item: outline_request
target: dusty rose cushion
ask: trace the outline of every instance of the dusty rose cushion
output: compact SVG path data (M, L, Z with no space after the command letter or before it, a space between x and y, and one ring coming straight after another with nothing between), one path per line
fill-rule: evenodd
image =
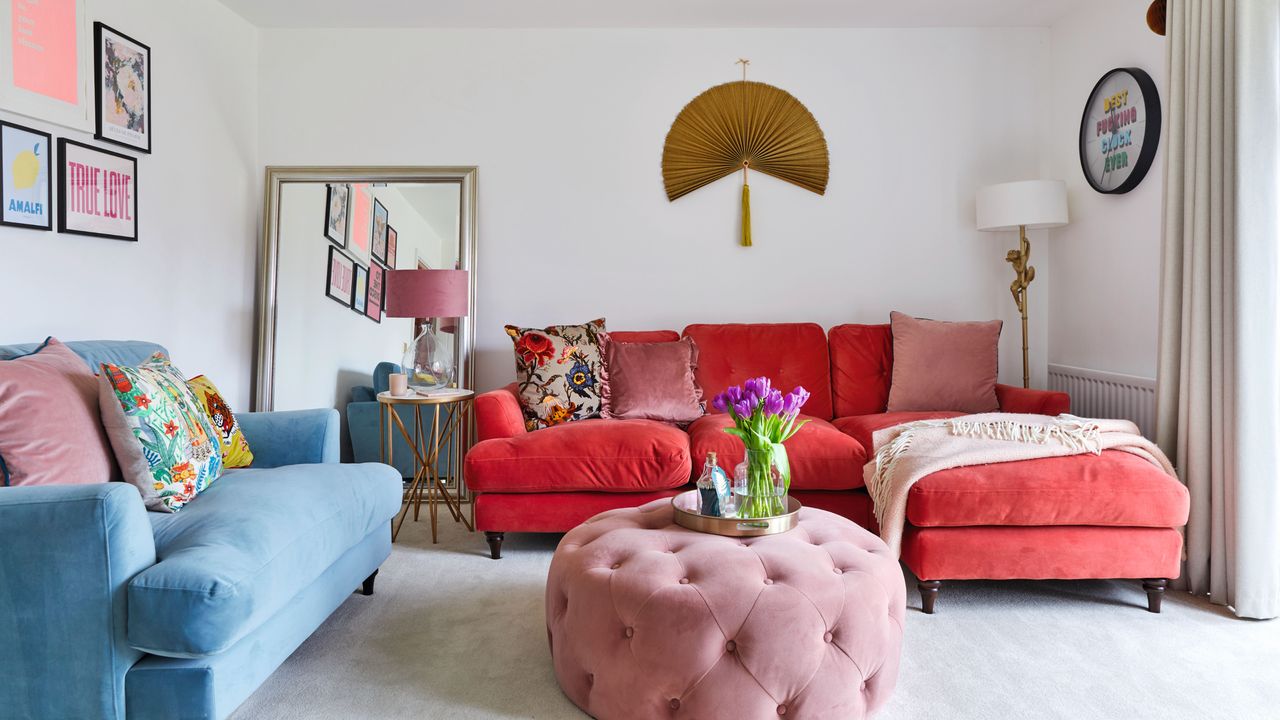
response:
M704 415L702 393L695 380L698 350L692 339L687 337L675 342L618 342L606 334L601 336L603 357L606 376L602 391L603 417L618 419L643 419L686 424Z
M889 699L898 675L905 607L905 582L897 560L878 537L840 516L808 507L800 511L798 528L782 534L740 539L696 532L674 525L671 501L663 499L638 507L601 513L564 536L552 559L546 586L545 613L555 675L567 697L591 716L603 720L622 718L800 718L852 720L869 716Z
M894 311L890 316L893 338L893 367L887 412L929 411L949 411L965 413L991 412L1000 409L995 390L998 373L998 343L1003 321L971 322L947 322L916 318Z
M0 463L6 484L10 486L101 483L115 479L116 467L100 418L96 378L82 358L55 339L51 338L33 354L0 361Z

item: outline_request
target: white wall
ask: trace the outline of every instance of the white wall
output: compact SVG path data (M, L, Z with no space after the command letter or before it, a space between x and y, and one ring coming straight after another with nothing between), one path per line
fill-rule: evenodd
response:
M1072 224L1049 232L1048 251L1054 268L1049 299L1049 362L1153 378L1156 370L1163 160L1165 150L1161 147L1144 182L1125 195L1103 195L1092 190L1081 172L1077 147L1080 118L1090 91L1105 72L1117 67L1137 67L1148 71L1160 90L1163 106L1167 82L1164 39L1148 30L1143 21L1148 0L1115 0L1103 15L1082 8L1051 28L1050 120L1044 140L1045 176L1067 180Z
M884 322L891 309L942 319L1004 318L1002 378L1020 380L1020 342L1004 253L1016 239L973 231L973 193L984 184L1038 176L1049 35L1045 29L856 29L848 30L686 30L398 31L262 30L259 119L263 164L479 165L478 385L485 389L508 381L514 370L503 323L538 325L607 317L613 329L680 328L691 322L759 321ZM740 56L752 59L751 78L785 87L809 107L825 130L831 153L831 178L825 198L757 174L752 179L754 249L737 248L740 181L728 178L670 204L663 193L660 164L663 139L676 113L701 90L735 78ZM1049 262L1038 256L1041 278L1032 292L1035 378L1043 383Z
M258 158L258 30L213 0L94 0L91 20L100 20L152 47L154 154L138 154L138 243L0 226L0 343L35 341L51 334L61 339L147 339L166 345L177 363L188 374L208 373L236 408L249 408L257 228L261 168ZM90 135L2 112L2 118L92 144Z

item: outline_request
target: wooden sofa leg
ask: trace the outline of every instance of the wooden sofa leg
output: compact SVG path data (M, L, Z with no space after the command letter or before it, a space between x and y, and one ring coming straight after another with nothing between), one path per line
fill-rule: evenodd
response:
M369 596L373 595L375 579L379 571L375 569L375 571L363 581L361 593L365 596Z
M1155 579L1144 579L1142 585L1148 596L1148 611L1152 613L1160 613L1162 600L1169 581L1166 579L1159 578Z
M493 532L485 531L486 540L489 546L492 559L502 559L501 547L505 537L505 532Z
M942 581L934 580L929 581L923 580L918 581L918 588L921 596L922 608L923 613L928 614L934 614L935 604L939 589Z

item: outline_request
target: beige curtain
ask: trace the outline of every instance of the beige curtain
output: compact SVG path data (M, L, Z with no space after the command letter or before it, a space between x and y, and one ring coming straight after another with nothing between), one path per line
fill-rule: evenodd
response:
M1280 0L1169 0L1167 13L1168 87L1166 97L1164 216L1157 416L1157 441L1175 461L1192 497L1182 581L1190 591L1230 607L1241 617L1268 618L1280 615L1280 281L1280 187L1275 176L1280 165L1277 63L1280 59Z

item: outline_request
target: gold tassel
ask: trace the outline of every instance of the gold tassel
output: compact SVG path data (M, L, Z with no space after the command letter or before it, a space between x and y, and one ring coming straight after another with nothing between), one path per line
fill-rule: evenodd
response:
M752 247L749 190L749 185L744 182L742 190L742 236L741 245L744 247Z

